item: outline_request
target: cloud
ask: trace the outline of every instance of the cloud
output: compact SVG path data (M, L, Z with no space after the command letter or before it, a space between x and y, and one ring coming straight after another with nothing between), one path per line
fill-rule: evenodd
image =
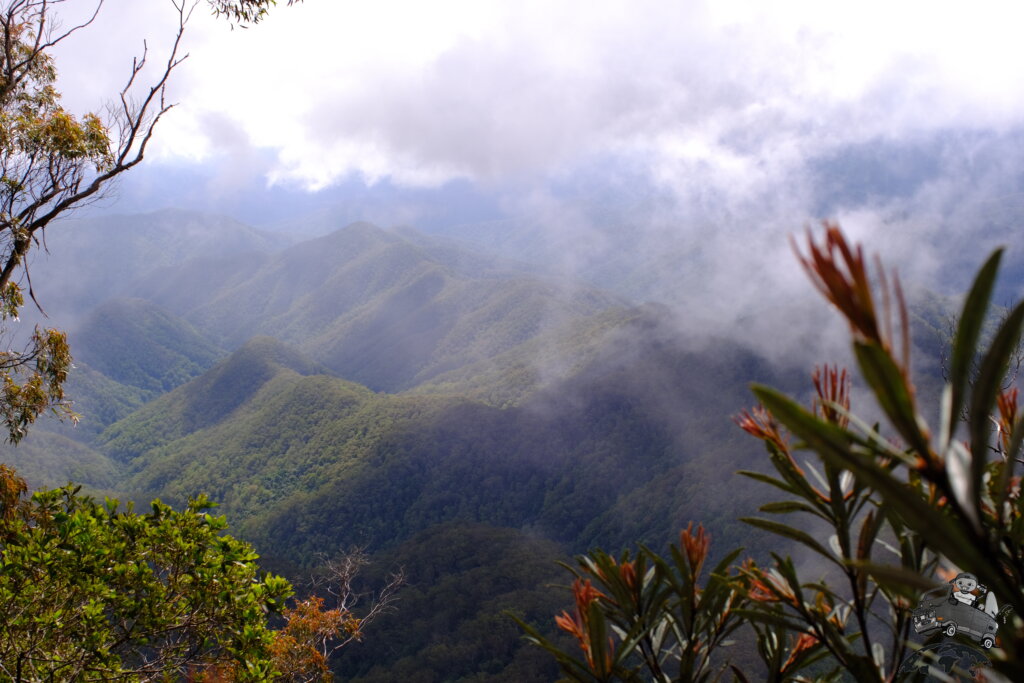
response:
M883 136L891 138L953 126L1013 126L1024 112L1024 48L1011 32L1021 19L1003 4L984 4L968 13L950 3L862 3L855 6L785 3L643 1L478 3L444 0L427 4L396 0L376 3L338 3L320 0L277 10L267 22L243 32L211 18L202 3L195 12L186 45L191 55L175 78L174 95L181 105L168 119L154 147L154 157L201 159L216 153L218 130L210 121L232 120L254 146L278 150L278 162L269 177L319 189L355 173L406 184L437 185L455 178L491 183L549 176L606 153L642 155L658 173L695 161L725 182L747 182L742 172L765 173L834 147ZM91 103L114 91L144 37L157 57L173 32L173 12L157 3L109 0L95 27L76 37L60 54L66 92L77 102Z
M576 274L615 283L637 296L677 304L695 328L735 331L787 348L807 348L800 340L824 337L818 317L796 322L813 297L794 263L786 237L824 214L841 220L850 232L901 265L905 279L955 290L974 269L970 258L1007 236L1021 170L1013 155L1019 149L1024 109L1024 45L1014 35L1023 11L1003 3L983 3L967 11L954 3L784 3L643 1L478 3L466 1L347 3L307 0L246 31L230 30L198 10L188 43L191 55L174 82L178 106L158 133L152 157L215 164L223 192L265 181L317 191L361 175L368 183L442 189L453 180L466 181L499 197L508 215L542 236L532 242ZM156 3L110 0L104 14L114 32L85 32L61 58L69 96L79 102L111 89L112 77L146 34L157 44L172 28Z
M556 172L594 153L626 150L647 155L653 164L669 164L695 156L717 170L782 158L799 159L816 150L884 135L892 137L954 125L997 125L1019 117L1022 100L1020 88L1007 87L1005 57L990 66L978 54L993 56L976 35L961 34L947 44L942 36L951 29L941 10L931 13L937 34L932 40L919 15L857 16L791 12L720 15L697 4L652 2L626 5L531 4L493 16L490 23L411 64L404 61L362 61L363 73L309 93L299 122L300 142L284 147L282 174L318 186L351 170L417 182L437 182L454 177L490 181Z

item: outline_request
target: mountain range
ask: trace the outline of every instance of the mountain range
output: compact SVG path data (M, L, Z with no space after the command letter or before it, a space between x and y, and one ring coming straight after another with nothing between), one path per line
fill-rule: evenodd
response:
M361 546L381 565L407 564L414 582L394 617L339 662L339 675L356 680L393 680L417 661L430 663L436 680L551 680L550 663L523 648L516 630L499 612L517 608L549 630L567 595L545 587L562 576L554 561L597 545L613 549L639 542L663 546L693 519L707 524L721 553L737 544L762 553L735 518L754 511L764 492L732 475L737 468L762 468L759 448L729 418L751 403L746 384L758 380L793 390L806 384L742 343L687 334L687 320L660 304L643 304L439 237L358 222L317 238L292 243L226 219L178 211L103 220L94 217L52 235L50 261L37 260L32 272L52 324L67 325L77 366L67 388L83 418L77 427L43 420L18 448L2 452L35 486L75 480L95 492L145 502L155 496L178 505L203 492L220 502L236 534L255 544L266 565L300 583L324 554Z

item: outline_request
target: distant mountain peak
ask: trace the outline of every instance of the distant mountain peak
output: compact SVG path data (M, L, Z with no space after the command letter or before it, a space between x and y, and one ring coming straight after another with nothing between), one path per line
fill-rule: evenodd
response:
M336 247L343 246L348 249L361 251L378 245L398 243L404 240L394 232L385 229L371 223L359 221L349 224L321 237L310 240L305 244L314 245L330 245Z
M237 362L241 360L247 363L257 363L278 368L290 370L302 375L329 374L328 370L321 365L308 358L305 354L277 339L267 335L257 335L249 340L225 359L225 365Z
M136 387L148 392L162 393L170 390L205 371L223 354L222 350L194 329L192 325L150 301L138 298L118 298L104 302L87 315L71 336L74 356L120 383Z
M259 336L251 339L204 373L187 383L147 404L126 420L112 425L101 437L115 459L127 461L146 450L184 435L222 422L255 397L270 383L283 374L292 373L304 376L326 374L326 370L293 348L269 336ZM132 432L141 425L148 435L141 443L134 439Z

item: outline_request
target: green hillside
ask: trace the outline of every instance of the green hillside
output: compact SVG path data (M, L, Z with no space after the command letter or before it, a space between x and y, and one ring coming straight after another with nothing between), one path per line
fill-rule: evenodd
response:
M37 254L31 265L37 296L52 319L67 328L73 320L109 298L141 295L140 283L156 283L166 278L191 259L230 254L263 254L279 249L288 243L287 238L267 234L229 218L189 211L169 209L141 215L108 215L67 220L47 235L47 254ZM210 269L202 279L216 278L219 271Z
M536 392L578 372L597 354L610 335L632 320L644 315L644 308L619 306L603 310L585 317L547 326L536 336L509 350L487 359L477 361L438 375L409 390L412 394L439 394L463 396L498 407L514 406Z
M100 438L99 449L128 467L123 488L178 501L204 491L221 502L247 535L272 555L309 557L315 548L364 544L385 547L440 522L468 521L527 528L576 548L631 539L665 541L692 517L727 523L738 498L725 494L734 469L745 464L740 436L727 418L747 403L741 377L771 375L748 353L724 345L692 350L673 342L673 327L648 310L626 317L574 374L504 409L462 397L438 394L375 394L364 387L317 372L316 366L281 344L265 338L252 341L204 375L158 399L108 429Z
M355 224L334 233L284 250L253 270L249 264L236 264L241 271L220 277L229 284L200 291L194 298L178 297L173 309L228 349L257 334L271 335L297 347L338 375L380 391L405 390L446 372L491 358L545 332L549 328L585 318L622 302L597 290L512 269L491 259L419 238L414 239L365 224Z
M750 404L747 382L792 383L746 348L724 340L688 341L684 322L660 305L633 306L597 290L552 278L422 234L359 224L279 251L247 248L234 253L186 253L177 264L134 275L133 298L92 303L71 336L78 364L68 389L85 417L80 427L43 423L15 454L3 453L37 483L61 483L69 477L137 501L158 497L177 505L203 492L219 502L238 534L256 545L266 564L298 580L327 554L358 545L374 555L376 568L406 564L413 583L395 614L381 621L366 647L353 648L341 667L351 680L551 680L550 663L519 641L519 631L499 612L512 608L546 629L566 597L549 585L564 579L554 560L596 545L615 549L640 541L660 547L691 520L704 520L721 550L745 543L748 533L734 518L756 508L759 492L731 474L739 467L761 468L761 451L734 427L729 417ZM153 243L173 244L171 235Z
M125 489L178 502L203 491L219 501L241 536L254 543L270 566L296 572L316 565L317 554L355 546L369 547L382 567L406 564L415 572L437 560L441 567L417 580L393 617L381 623L377 644L341 659L342 670L355 680L382 681L412 675L409 668L416 661L436 672L491 673L481 680L548 680L542 657L521 648L517 631L499 612L516 605L543 626L564 604L564 594L542 587L563 580L551 559L598 545L617 549L638 540L657 546L673 539L691 519L704 520L721 550L744 543L754 554L767 550L747 543L747 530L733 520L742 512L756 509L758 491L731 474L740 466L759 468L761 455L728 418L749 401L743 382L748 376L774 382L773 373L749 353L724 343L692 349L678 343L674 326L649 309L636 311L604 336L575 372L505 409L449 394L379 394L292 360L291 367L277 361L288 351L266 338L249 344L206 373L109 428L100 449L128 464L129 475L118 483ZM525 547L532 548L528 568L509 562ZM235 397L229 410L219 408L225 391Z
M566 583L565 572L555 563L565 557L565 550L558 545L517 530L470 524L437 525L411 538L389 551L376 555L366 582L381 584L387 571L402 566L409 584L401 594L396 610L371 626L374 637L354 646L339 659L337 670L341 680L363 683L386 683L397 680L421 681L466 680L494 683L547 683L559 675L550 658L521 639L519 628L503 613L508 610L548 631L554 630L552 616L565 606L565 592L558 587Z
M33 487L61 486L71 481L81 484L92 490L111 491L123 477L123 470L105 455L91 448L95 438L109 425L131 414L144 404L149 394L139 388L118 383L81 361L77 360L66 384L67 395L73 398L73 409L80 417L78 421L60 420L51 415L44 415L16 448L5 441L0 444L0 461L14 466Z
M152 397L171 390L205 371L222 355L223 351L205 339L190 325L157 306L142 299L115 299L98 306L70 336L75 358L120 384L136 387Z
M5 442L0 445L0 462L13 466L32 488L51 488L65 485L70 482L83 485L89 491L106 493L115 490L121 478L121 473L117 464L102 453L63 435L49 431L45 425L34 429L16 448Z
M101 437L102 448L118 460L125 462L149 450L219 422L255 396L267 382L283 370L306 375L319 373L320 368L297 352L270 338L263 337L254 339L210 370L187 384L147 404L126 419L111 426Z
M81 416L77 424L62 422L49 418L42 420L48 428L84 443L91 443L95 437L109 425L130 414L145 404L153 394L137 387L119 383L80 360L76 360L66 385L66 393L72 399L73 409Z

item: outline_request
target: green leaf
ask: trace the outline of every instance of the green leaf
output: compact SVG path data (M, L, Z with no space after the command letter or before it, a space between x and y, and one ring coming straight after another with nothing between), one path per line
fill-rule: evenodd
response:
M925 592L935 589L941 585L919 574L919 573L903 567L877 564L866 561L855 561L850 564L863 569L880 585L890 589L899 594L909 598L916 598L916 592Z
M1020 302L1011 312L998 331L981 364L971 397L970 429L972 458L969 483L972 496L971 502L976 509L980 507L981 481L986 460L984 456L988 448L988 437L991 431L990 416L1001 388L1009 360L1021 336L1021 327L1024 322L1024 302Z
M840 560L811 536L803 531L775 521L758 518L742 517L740 521L798 542L827 558L838 565L843 566Z
M769 387L754 384L752 390L756 397L772 414L777 419L805 443L808 448L820 454L826 452L840 454L849 454L852 435L839 427L822 420L805 409L787 396Z
M787 513L800 511L814 513L818 512L806 504L798 501L781 501L764 504L758 509L763 512L776 513Z
M750 683L748 678L745 675L742 670L735 665L731 663L729 666L733 673L734 679L740 683Z
M783 481L762 473L745 470L739 470L737 474L774 486L788 493L796 493L793 487L787 484Z
M860 369L882 408L898 432L911 447L922 455L928 454L930 450L926 437L922 434L910 389L907 381L889 353L878 344L854 341L854 350Z
M795 512L805 512L820 518L827 522L831 522L830 518L823 514L817 509L805 503L798 501L779 501L765 504L760 507L759 511L767 513L778 514L783 514Z
M579 672L585 676L589 673L589 667L582 661L570 655L546 638L535 628L523 620L513 612L507 610L502 613L514 621L526 634L523 638L547 651L555 657L561 666L566 669Z
M1010 484L1024 439L1024 418L1019 418L1013 426L1008 452L1004 453L1005 460L1001 465L998 485L997 508L997 515L1002 519L1004 505L1010 493Z
M961 522L931 507L915 489L898 480L893 473L880 466L870 455L855 454L849 447L850 437L842 430L817 418L787 397L770 388L757 386L754 391L759 400L775 417L823 458L832 462L835 466L848 469L863 483L877 491L888 506L902 517L908 527L917 531L937 549L958 565L975 568L975 574L985 573L987 585L1010 594L1012 590L995 570L988 570L990 563L974 543L971 535Z
M753 622L765 624L771 626L778 626L795 633L800 633L806 631L808 625L787 617L779 612L762 609L738 609L734 612L743 619Z
M943 423L949 427L941 435L942 451L952 438L967 391L971 366L983 326L1003 252L1001 248L993 252L978 273L970 291L964 302L953 344L950 371L951 400Z

